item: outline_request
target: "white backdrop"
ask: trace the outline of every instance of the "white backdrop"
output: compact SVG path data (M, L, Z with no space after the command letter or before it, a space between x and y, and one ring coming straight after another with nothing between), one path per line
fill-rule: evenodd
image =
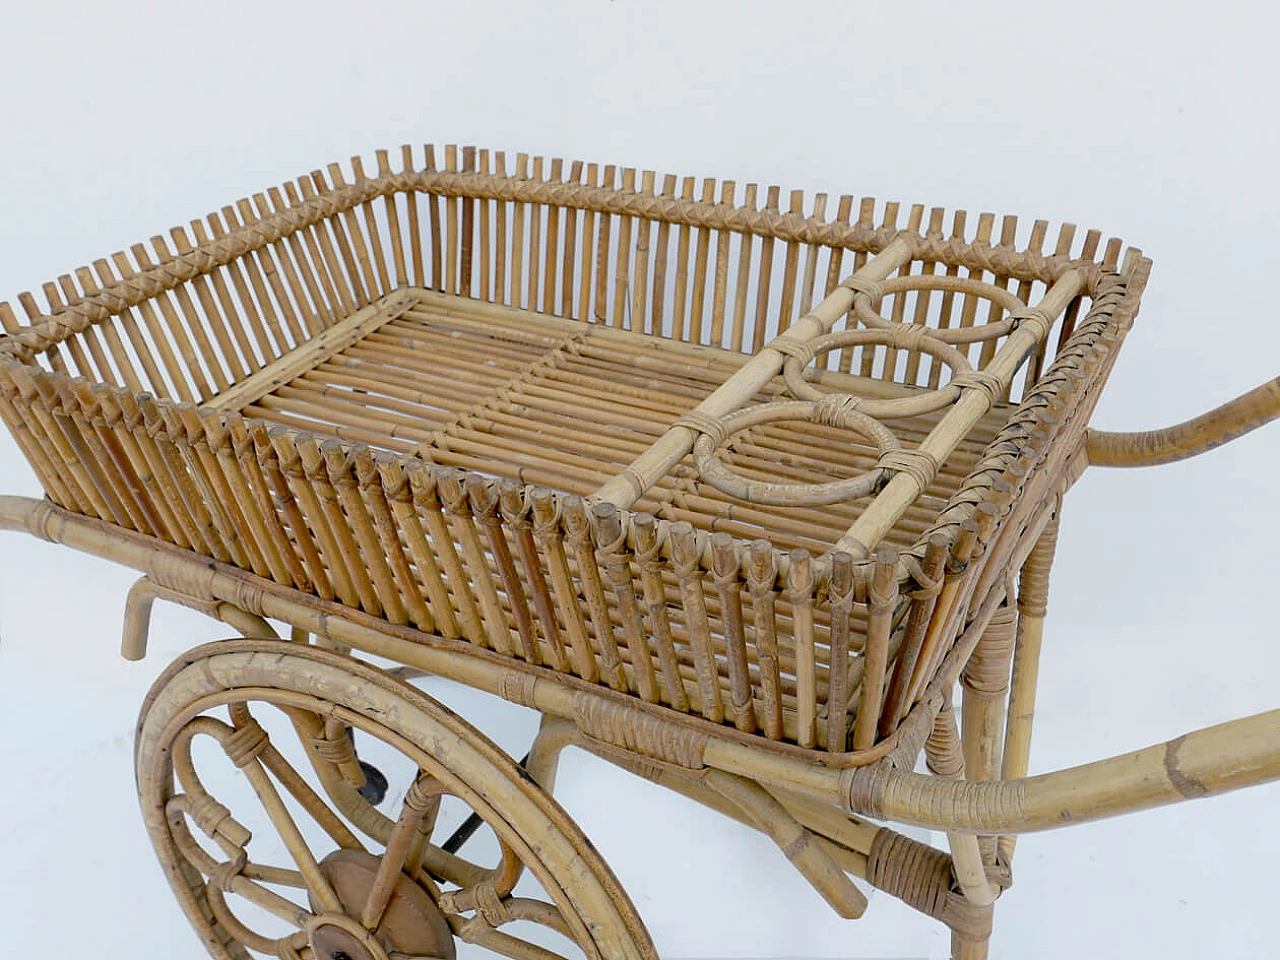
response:
M455 142L691 173L1076 222L1126 237L1155 258L1152 287L1094 422L1109 429L1137 429L1187 418L1280 372L1280 335L1271 291L1276 242L1280 9L1249 3L946 4L577 2L533 3L122 3L6 5L0 68L0 297L6 297L239 197L349 155L406 142ZM1071 495L1055 577L1033 771L1043 771L1124 751L1280 702L1275 596L1276 495L1264 474L1278 465L1279 427L1188 464L1126 474L1089 473ZM0 923L11 956L200 957L153 861L131 797L130 745L137 706L151 680L181 649L225 631L183 611L159 611L149 660L129 665L115 657L124 594L134 574L13 534L0 547ZM994 957L1274 957L1273 874L1280 849L1276 786L1021 841L1014 887L997 906ZM881 895L861 922L838 921L766 843L577 754L566 761L561 796L627 885L665 957L945 957L946 933ZM39 495L34 479L6 435L0 442L0 492ZM468 715L520 753L523 721L469 706ZM653 837L639 843L617 810L653 818ZM693 865L663 868L677 854Z

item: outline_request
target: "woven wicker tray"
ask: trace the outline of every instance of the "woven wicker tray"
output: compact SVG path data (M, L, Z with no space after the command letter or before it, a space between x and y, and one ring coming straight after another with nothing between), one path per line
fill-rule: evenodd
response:
M0 345L7 418L56 503L387 619L553 669L754 735L836 752L864 751L895 731L936 670L983 578L938 604L946 557L960 570L1003 538L1000 565L1027 551L1062 485L1072 445L1088 407L1137 301L1146 262L1088 235L1084 252L1106 249L1100 262L1072 256L1072 229L1062 231L1054 257L1041 254L1046 225L1037 223L1022 251L1011 218L994 248L988 217L969 241L960 215L948 240L871 224L871 203L853 224L847 199L836 221L755 208L754 188L743 206L728 183L715 202L665 199L627 172L620 186L591 186L599 171L517 163L516 176L485 172L503 159L450 151L444 172L408 170L347 184L335 169L210 219L47 288L50 310Z
M550 785L559 749L574 743L764 830L842 916L858 916L867 902L846 874L858 875L950 926L957 957L984 957L994 900L1008 883L1014 835L1280 777L1279 714L1264 714L1072 771L1026 778L1039 651L1061 497L1089 464L1140 465L1192 456L1280 413L1280 380L1185 425L1146 434L1103 434L1086 427L1146 284L1149 260L1096 232L917 207L792 194L784 213L780 191L573 163L454 148L404 151L400 160L327 168L68 274L0 310L0 414L47 491L46 503L0 497L0 523L134 565L146 574L129 599L124 653L141 657L153 599L183 602L233 625L251 639L190 652L160 678L139 723L139 788L150 831L182 902L213 949L378 957L443 950L454 934L502 945L495 931L523 910L563 932L592 956L651 956L643 926L598 855L534 782ZM199 729L255 778L270 741L244 703L280 705L317 758L320 793L386 851L362 859L344 839L323 863L310 861L281 807L263 800L302 872L248 866L244 833L226 828L223 809L170 759ZM350 647L453 678L543 712L543 731L520 768L462 721L391 675L344 656ZM431 818L433 790L463 796L506 845L504 867L481 872L440 854L414 886L394 878L435 848L412 839ZM418 770L394 829L354 792L368 784L346 726L399 745ZM271 942L224 915L223 891L241 893L300 928ZM948 831L949 856L865 820L868 816ZM430 918L434 947L413 924L377 926L394 892ZM252 883L267 876L309 890L310 920ZM505 886L527 866L557 903L516 904ZM329 649L280 644L268 616ZM190 840L192 823L233 859L216 863ZM328 887L361 890L364 914ZM226 704L232 726L195 713ZM307 809L323 800L282 778ZM962 739L951 701L962 687ZM913 773L922 750L933 777ZM546 848L519 855L532 835Z

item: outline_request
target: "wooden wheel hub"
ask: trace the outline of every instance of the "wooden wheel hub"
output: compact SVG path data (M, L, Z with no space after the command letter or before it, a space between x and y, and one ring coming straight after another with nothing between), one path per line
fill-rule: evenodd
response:
M318 865L344 907L345 915L320 914L307 930L317 960L386 960L388 952L450 960L455 958L454 940L447 919L426 890L403 874L397 878L387 907L377 928L371 933L361 927L358 919L375 881L381 861L379 857L360 850L338 849L326 857ZM313 910L319 908L312 897Z
M310 929L309 939L317 960L385 960L387 954L376 945L368 943L368 933L363 938L345 927L321 917Z

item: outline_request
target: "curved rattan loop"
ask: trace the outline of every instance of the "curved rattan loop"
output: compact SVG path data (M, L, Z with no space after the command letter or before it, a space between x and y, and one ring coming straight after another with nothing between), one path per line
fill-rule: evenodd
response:
M956 349L935 336L936 330L915 325L895 325L887 328L848 330L819 337L807 343L808 361L803 355L788 354L782 371L788 390L798 399L818 401L835 395L821 390L804 378L804 369L813 358L833 350L853 346L881 346L925 354L945 364L954 376L972 371L969 361ZM911 417L934 411L953 404L960 397L961 389L952 383L939 389L922 392L914 392L907 396L895 398L858 398L858 410L872 417Z
M986 299L1011 314L1027 310L1027 304L1011 292L998 286L969 278L925 274L891 278L878 284L880 297L910 291L935 291L961 293ZM948 344L965 344L995 339L1011 332L1020 322L1016 317L1007 315L1003 320L969 327L947 328L932 328L929 334ZM860 292L855 298L853 311L858 320L869 329L888 329L893 323L874 311L872 296Z
M703 433L694 444L693 457L703 479L721 492L750 503L784 506L795 505L826 505L865 496L875 491L887 477L887 470L878 468L854 477L819 484L783 483L749 480L732 471L713 455L720 445L712 435ZM880 455L901 448L898 439L889 429L858 409L861 402L855 397L828 396L819 402L805 400L773 402L748 408L723 418L719 423L724 439L751 427L785 420L800 420L848 429L875 445Z

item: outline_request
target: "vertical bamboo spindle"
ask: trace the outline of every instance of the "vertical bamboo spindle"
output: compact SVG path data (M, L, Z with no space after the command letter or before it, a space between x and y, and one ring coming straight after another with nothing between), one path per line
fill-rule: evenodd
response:
M814 579L810 554L802 548L794 548L789 555L790 564L787 576L787 589L793 612L793 632L796 662L797 710L797 740L800 746L811 748L816 745L817 700L816 667L813 602Z
M507 604L514 622L520 653L526 661L538 665L542 663L538 638L525 596L524 585L516 568L505 534L498 493L492 482L475 474L469 474L464 484L471 511L485 532L494 566L507 598ZM481 564L477 564L475 576L483 576Z
M442 220L440 198L437 194L427 193L425 199L428 214L429 252L431 263L431 289L444 292L446 288L443 270L443 251L441 222ZM426 171L435 171L437 167L437 152L434 144L428 144L424 147L425 167Z
M700 706L704 717L717 723L724 722L724 709L720 691L717 665L713 648L699 561L700 552L692 525L686 521L679 521L671 525L668 531L672 563L678 579L686 627L693 656L701 702Z
M669 221L664 219L658 222L656 236L652 284L650 331L655 336L665 335L665 308L667 296L666 279L669 263L670 233L671 226ZM662 197L668 199L674 198L677 180L674 175L666 174L663 180Z
M931 535L927 544L923 561L917 563L914 557L905 557L917 586L907 594L911 599L898 656L895 662L881 716L879 732L881 737L888 736L896 727L908 710L907 693L943 582L943 575L947 554L946 536L939 532Z
M829 686L827 702L827 749L831 752L843 752L846 748L847 720L849 695L851 611L853 602L854 580L853 557L841 551L832 554L829 589L830 621L830 655Z
M564 243L561 261L562 276L561 283L561 300L560 315L564 317L582 319L582 308L580 304L575 315L574 298L577 242L578 230L578 212L576 208L564 208L560 214L564 219ZM574 160L570 166L568 182L572 184L580 183L583 173L583 162Z
M691 228L688 224L680 224L677 228L676 265L674 281L673 307L671 336L678 341L686 340L686 322L688 302L688 288ZM693 203L695 183L694 178L687 177L682 180L681 199L688 203Z
M711 536L712 574L719 595L735 725L746 733L756 733L757 725L748 666L745 631L741 605L740 563L733 536L721 531Z
M730 346L733 351L741 352L744 347L746 312L748 304L751 275L751 266L754 235L749 232L738 234L739 250ZM753 183L746 186L741 209L754 212L756 205L757 185Z
M755 540L750 545L748 557L747 582L752 604L761 691L764 734L772 740L782 740L782 699L775 614L775 584L778 572L775 550L768 540Z
M581 608L573 581L564 547L560 516L555 499L550 491L544 488L533 488L530 492L534 521L533 535L547 561L548 571L569 640L575 673L589 682L597 682L599 675Z
M402 229L400 223L397 203L400 191L386 193L383 197L383 211L391 247L391 259L395 274L395 284L388 289L397 289L408 285L409 280L405 261ZM391 169L388 150L379 148L375 153L378 177L385 178L391 175Z
M716 246L710 339L710 345L722 347L724 338L724 323L727 298L727 287L729 264L729 256L732 234L727 230L721 230L716 232ZM722 181L719 203L725 209L732 208L736 185L733 180Z
M527 302L529 311L538 311L542 266L541 259L543 246L542 241L542 204L529 204L529 224L528 233L529 241L527 259ZM543 182L544 170L544 162L542 157L533 157L531 178L536 182Z
M610 292L610 257L612 250L612 239L614 216L606 212L601 212L598 220L596 253L594 265L595 276L595 295L592 319L596 322L607 323ZM601 175L601 187L613 191L617 175L617 168L613 165L605 165Z
M597 643L596 653L602 678L615 690L627 691L627 683L604 593L590 533L590 527L583 501L576 497L564 497L560 501L566 536L576 559L582 596L585 600Z
M756 307L751 350L754 354L760 351L769 335L769 319L771 315L770 296L773 268L774 237L767 235L761 237L760 257L758 262ZM764 210L775 215L779 212L779 187L770 185L766 190Z
M596 209L589 205L582 208L582 222L581 243L579 253L579 278L578 319L585 322L593 322L593 282L595 274ZM587 163L584 184L589 188L597 185L601 173L597 163Z
M864 664L860 697L853 732L853 750L861 750L871 747L875 741L881 710L892 620L898 599L896 573L898 554L895 548L886 546L878 550L870 582L868 599L869 617L867 637L863 657Z
M1022 568L1018 594L1018 624L1013 657L1012 678L1001 777L1007 780L1025 777L1028 770L1039 666L1047 604L1050 570L1056 549L1060 517L1056 512L1045 527ZM1013 836L1000 837L999 846L1000 857L1008 863L1012 860L1017 838Z
M672 636L667 610L666 590L662 577L662 566L659 554L660 548L656 521L652 515L642 513L633 515L632 522L636 540L635 557L641 576L644 601L650 627L649 631L657 648L663 683L670 706L682 712L688 712L690 708L689 699L682 680L679 661Z
M952 545L945 567L945 579L923 641L920 653L908 685L904 705L908 709L916 701L932 676L930 667L945 639L942 635L947 626L954 603L968 569L970 559L977 544L978 523L970 517L964 521Z
M502 515L508 529L513 531L516 550L524 571L523 581L531 594L536 612L549 648L550 665L558 671L564 672L569 668L566 652L555 614L555 607L539 559L530 516L532 509L531 503L524 497L518 484L510 480L500 480L497 484Z
M648 283L651 238L653 229L653 221L642 217L637 220L635 230L634 258L631 271L634 278L634 283L631 298L631 329L639 332L654 333L649 320ZM642 171L640 193L647 198L653 198L655 187L655 173L651 171Z
M473 597L478 608L482 624L481 632L471 640L490 647L503 655L513 655L510 633L476 527L472 508L465 484L466 473L455 469L445 469L438 472L436 483L439 497L453 530L453 535L462 548L462 556L466 569L454 590L456 594L468 594Z
M413 285L425 289L427 285L422 247L422 235L420 223L418 195L416 191L410 190L405 192L407 221L407 233L410 243L410 257L413 268ZM409 173L415 170L412 147L406 144L401 146L401 160L404 172Z
M704 343L704 318L711 230L703 226L697 230L690 307L689 336L687 340L691 343ZM709 205L714 202L715 181L707 178L704 182L700 200L704 204Z
M598 555L613 588L618 605L618 618L621 622L638 694L647 701L655 704L659 699L653 665L636 595L621 519L615 506L608 503L599 503L592 506L592 519Z
M817 277L818 263L821 246L814 244L806 244L798 310L801 317L812 310ZM819 193L815 195L811 220L821 223L825 221L827 198L826 193Z
M559 275L559 243L561 207L554 204L549 204L546 213L544 269L542 305L541 312L551 314L555 313L557 279ZM550 180L557 183L563 181L563 159L555 158L550 163Z
M635 218L620 215L617 219L618 226L617 235L616 259L613 281L612 326L632 328L632 320L629 315L631 300L631 269L634 252L632 248L632 236ZM624 193L635 194L635 176L636 172L634 168L624 168L621 174L621 188Z
M507 267L511 259L508 253L508 214L512 204L504 200L496 200L494 204L494 228L493 273L494 293L493 302L500 304L514 304L514 293L508 288ZM495 176L502 178L507 177L504 151L497 151L494 155Z
M474 257L476 200L463 197L460 222L461 235L460 240L460 263L459 294L469 297L473 295L472 280L474 269ZM462 169L464 173L473 173L476 169L476 151L474 147L468 146L462 150Z
M478 293L475 297L482 302L495 302L492 283L493 271L493 249L490 210L492 201L487 197L478 198L476 209L477 233L475 242L478 253ZM490 151L481 148L478 155L478 171L487 177L490 175Z
M417 460L411 460L404 465L404 472L409 481L412 501L430 539L430 550L438 560L452 599L451 608L456 609L460 618L461 635L466 639L483 647L490 646L473 590L468 589L468 579L455 545L455 539L448 526L439 484L439 469Z

